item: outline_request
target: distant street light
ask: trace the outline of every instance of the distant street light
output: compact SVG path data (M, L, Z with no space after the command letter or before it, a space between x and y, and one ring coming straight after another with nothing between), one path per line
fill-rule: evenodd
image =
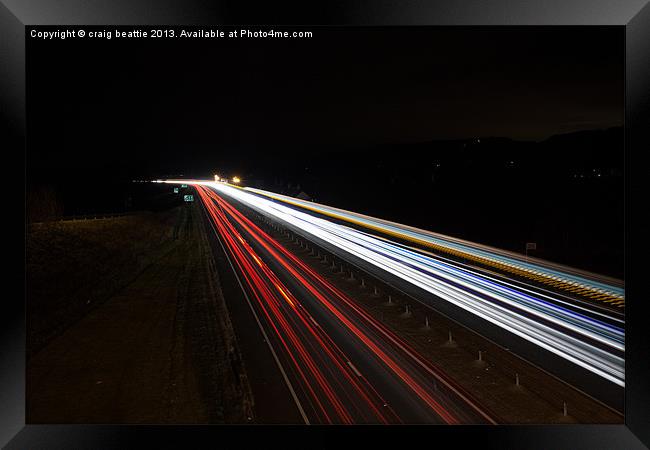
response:
M219 175L217 174L215 174L214 177L215 182L219 182L221 179Z
M236 184L240 183L241 179L238 177L236 176L232 178L232 182L235 184Z

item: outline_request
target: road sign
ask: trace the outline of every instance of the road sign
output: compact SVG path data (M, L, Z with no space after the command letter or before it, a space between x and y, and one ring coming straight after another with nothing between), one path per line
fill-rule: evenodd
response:
M536 243L534 242L527 242L526 245L526 250L536 250Z
M182 183L181 188L186 188L189 186L187 184L183 184Z
M192 202L194 201L193 196L194 195L184 195L184 201L187 202Z
M175 193L179 193L179 189L180 188L176 187L174 189L173 187L173 192Z

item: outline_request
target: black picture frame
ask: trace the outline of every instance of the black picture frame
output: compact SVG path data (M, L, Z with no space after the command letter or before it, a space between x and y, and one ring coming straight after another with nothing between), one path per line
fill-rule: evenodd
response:
M231 441L238 447L251 447L254 440L304 448L326 448L348 444L360 438L365 447L380 443L385 446L410 445L498 448L632 449L650 447L650 333L645 325L644 262L639 257L647 253L644 214L647 209L646 187L649 174L641 160L649 148L647 135L650 128L650 7L645 0L574 0L518 1L496 0L397 1L378 0L339 2L330 1L253 5L249 2L148 0L116 0L109 2L81 0L1 0L0 6L0 88L2 125L1 142L4 155L20 155L15 163L5 162L6 176L24 178L26 122L25 93L25 31L31 25L113 24L118 25L143 24L227 25L242 24L312 25L618 25L626 29L625 164L625 212L626 366L625 425L458 426L454 427L418 426L387 427L205 426L29 425L25 425L25 317L24 298L11 285L25 277L8 275L0 315L3 324L0 330L0 443L8 449L59 448L190 448L224 446ZM4 236L7 244L26 231L20 225L19 212L24 216L24 198L15 193L24 181L5 179L9 203L4 217L10 227ZM24 257L24 251L6 251L7 271L20 270Z

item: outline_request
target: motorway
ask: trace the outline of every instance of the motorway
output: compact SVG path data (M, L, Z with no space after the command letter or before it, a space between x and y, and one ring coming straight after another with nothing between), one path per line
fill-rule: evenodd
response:
M194 184L248 296L260 326L270 338L277 362L306 423L494 423L497 419L444 373L429 363L406 343L356 305L355 301L326 281L249 220L233 205L241 204L318 242L333 247L368 266L373 266L434 298L505 331L544 354L548 354L609 385L624 387L624 335L622 314L611 301L603 305L577 298L575 292L599 292L600 299L623 298L623 289L610 280L554 264L525 260L513 254L329 207L253 189L244 189L224 183L169 181ZM546 282L556 278L561 291L506 275L511 271L496 270L504 265ZM468 254L493 262L492 270L472 265ZM453 258L449 251L442 255L432 251L444 244L445 249L463 253L461 258Z
M197 191L225 247L245 289L254 312L270 341L277 361L303 419L307 423L444 423L448 424L496 422L471 396L423 358L405 342L355 304L354 300L328 282L253 223L215 191L198 185Z

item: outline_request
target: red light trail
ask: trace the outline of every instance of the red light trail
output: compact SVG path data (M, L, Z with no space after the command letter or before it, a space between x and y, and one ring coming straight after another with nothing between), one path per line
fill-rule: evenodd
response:
M328 324L334 323L356 345L368 354L379 372L387 373L398 382L400 392L407 391L431 416L421 421L452 423L495 423L494 419L465 392L443 373L423 358L411 347L363 309L351 298L333 285L280 244L212 190L202 186L196 186L198 194L218 234L228 251L247 290L252 294L255 304L269 329L300 388L301 398L308 407L310 421L326 423L399 423L404 421L388 402L361 372L350 358L307 310L316 307L327 314ZM295 283L317 303L304 306L253 247L258 248ZM438 385L446 392L441 394ZM250 238L248 242L242 234Z

